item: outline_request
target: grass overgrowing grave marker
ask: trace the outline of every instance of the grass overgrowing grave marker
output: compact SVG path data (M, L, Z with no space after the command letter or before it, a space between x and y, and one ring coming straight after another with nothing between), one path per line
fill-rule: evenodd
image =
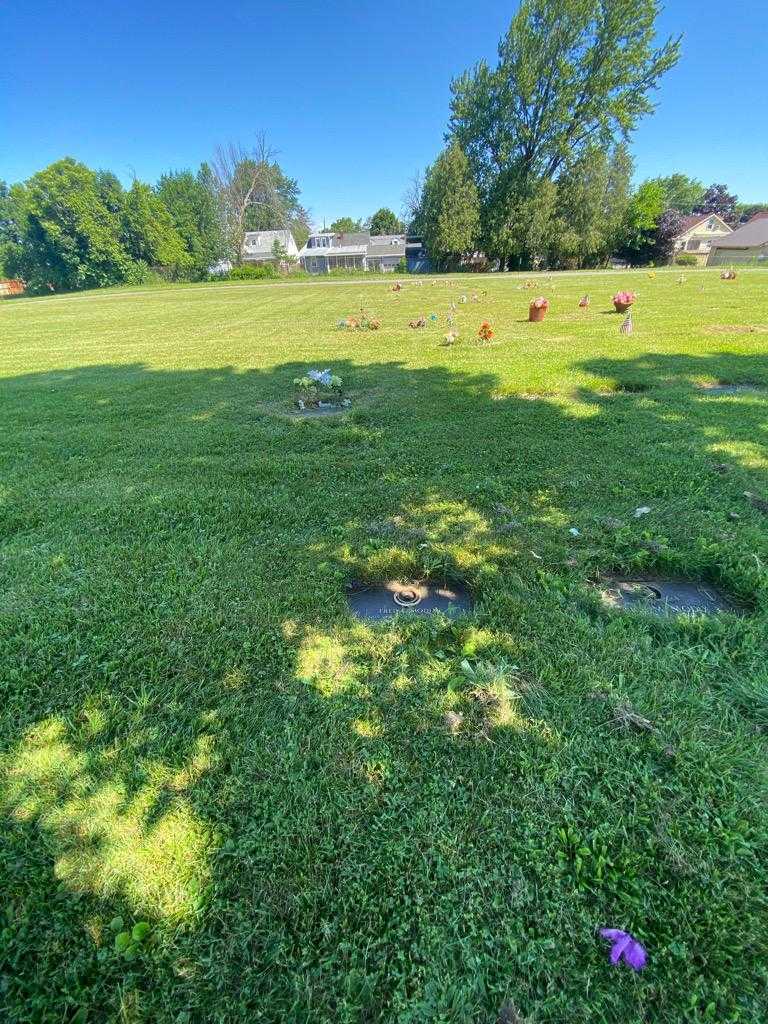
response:
M743 615L743 609L732 599L708 583L649 577L615 577L602 580L599 585L603 604L608 608L626 611L640 610L662 616L682 614L697 614L712 615L725 612Z
M439 613L451 618L471 612L474 602L469 590L460 583L438 585L427 582L386 581L380 584L368 584L360 582L352 582L347 587L347 598L353 614L360 619L379 621L389 619L402 612L424 615Z
M753 382L737 382L718 381L713 383L702 383L698 385L699 389L710 395L726 395L724 396L754 393L757 394L765 392L765 388L758 384Z

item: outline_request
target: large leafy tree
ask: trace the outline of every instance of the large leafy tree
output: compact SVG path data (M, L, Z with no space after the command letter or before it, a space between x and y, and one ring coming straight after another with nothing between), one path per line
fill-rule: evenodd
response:
M679 39L669 39L658 48L655 44L655 24L661 0L523 0L499 46L496 68L482 61L452 83L450 132L466 152L482 198L485 243L503 259L514 256L524 262L533 240L521 237L520 218L526 210L535 213L539 248L543 242L542 229L553 193L540 185L566 173L585 151L607 151L630 135L640 118L653 109L651 93L662 76L679 58Z
M664 190L658 182L649 180L641 184L632 197L627 210L624 227L624 241L621 252L634 264L643 264L655 258L657 246L657 233L661 217L664 212L666 199Z
M654 44L655 26L661 0L523 0L499 46L499 64L492 69L483 61L453 82L450 129L469 157L479 183L486 192L499 175L515 170L516 179L551 178L587 145L597 142L604 146L631 133L641 116L654 109L649 95L663 74L678 61L680 40L670 39L657 49Z
M570 267L599 266L607 260L619 239L621 225L626 214L629 199L632 164L626 147L622 145L610 154L595 144L584 149L557 181L557 214L551 255L559 265Z
M671 208L664 211L658 221L653 249L653 257L656 262L665 263L671 262L674 252L674 246L675 240L682 231L683 223L683 217L679 210Z
M6 265L12 254L21 241L21 234L20 219L21 213L18 202L12 190L5 181L0 181L0 277L6 272Z
M175 272L190 269L192 261L183 239L175 227L170 214L160 198L149 185L136 180L125 194L121 216L122 237L126 250L134 261L143 263L150 267L165 267Z
M174 227L183 240L190 256L192 270L200 275L222 257L222 242L221 227L209 167L204 163L196 175L190 171L172 172L161 177L156 188L157 193L171 217Z
M333 221L329 228L330 231L338 233L350 233L362 231L362 225L360 220L355 220L348 216L344 216Z
M268 146L265 136L260 135L254 149L248 150L238 144L233 143L217 149L211 167L222 227L222 234L225 250L233 261L240 262L245 231L253 230L290 229L298 245L302 245L309 235L308 214L299 201L300 190L295 179L288 178L282 171L275 159L274 151Z
M685 215L691 214L701 201L705 191L704 186L700 181L682 173L676 173L671 175L649 179L661 186L664 191L666 207Z
M704 214L716 213L731 225L738 220L737 207L737 196L729 193L725 184L712 184L706 189L695 211Z
M130 277L131 260L120 240L121 234L119 217L107 207L99 190L96 174L84 165L70 158L64 158L32 176L24 185L13 188L12 193L18 212L19 245L14 245L7 259L8 272L23 278L31 291L70 290L120 283Z
M404 231L404 226L392 210L385 208L381 208L371 217L370 224L370 233L373 235L379 235L398 234Z
M439 265L446 265L456 261L459 257L474 247L478 237L480 219L479 196L471 174L467 158L458 143L452 142L427 171L423 191L421 220L423 225L424 241L432 259Z

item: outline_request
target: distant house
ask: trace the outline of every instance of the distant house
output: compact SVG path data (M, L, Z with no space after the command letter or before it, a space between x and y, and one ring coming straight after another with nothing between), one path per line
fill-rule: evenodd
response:
M703 266L707 264L707 259L713 242L731 233L732 229L718 214L694 214L683 218L681 229L674 241L674 249L673 258L685 253L694 255L699 265Z
M242 263L260 263L273 262L275 258L273 250L276 241L282 246L289 257L298 258L300 253L290 230L267 230L265 231L247 231L244 236L242 251Z
M335 269L357 269L361 271L392 272L405 260L409 270L421 269L419 264L425 257L420 239L402 234L384 235L371 235L367 232L336 233L332 232L320 232L310 236L306 244L299 253L299 259L304 269L313 274L327 273Z
M768 216L756 215L747 223L728 235L713 242L707 263L708 266L728 266L732 264L754 264L768 268Z
M366 257L366 269L385 272L394 270L406 257L406 235L401 234L397 235L370 235Z

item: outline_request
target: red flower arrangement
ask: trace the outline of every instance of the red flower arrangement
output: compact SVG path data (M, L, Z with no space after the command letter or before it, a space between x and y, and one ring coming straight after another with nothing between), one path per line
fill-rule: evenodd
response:
M490 324L486 319L481 324L478 332L478 336L484 343L489 341L494 337L494 332Z
M529 307L529 322L539 322L543 321L549 308L549 300L541 296L532 300Z

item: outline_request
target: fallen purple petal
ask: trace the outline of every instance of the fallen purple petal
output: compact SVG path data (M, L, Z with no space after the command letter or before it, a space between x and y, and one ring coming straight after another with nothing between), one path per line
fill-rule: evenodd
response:
M635 971L640 971L645 967L647 960L647 953L642 944L629 933L619 929L605 928L600 930L599 935L612 943L609 957L611 964L616 964L621 959Z

